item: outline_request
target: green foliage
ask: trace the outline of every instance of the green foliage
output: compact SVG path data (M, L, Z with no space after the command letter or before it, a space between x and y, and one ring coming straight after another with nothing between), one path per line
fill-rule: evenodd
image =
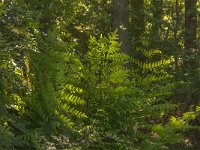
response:
M119 52L120 45L117 41L117 37L115 33L107 36L108 38L101 36L98 40L92 36L90 39L89 51L85 57L83 67L83 95L86 100L86 112L91 121L85 122L90 126L87 133L84 138L93 143L93 144L88 147L92 149L97 148L106 148L123 149L129 147L134 147L132 140L136 142L136 143L149 133L143 133L141 130L148 128L149 121L152 125L156 124L155 120L159 119L168 113L177 109L178 106L169 102L163 104L164 99L170 95L174 84L167 84L171 77L165 70L166 66L170 64L171 60L165 60L154 62L148 62L144 63L134 58L130 58L126 55ZM157 50L153 50L148 53L149 58L151 58L156 54L161 52ZM138 69L128 70L126 66L127 63L132 66L137 65Z
M198 132L200 127L192 125L191 122L199 117L199 113L198 106L197 106L195 111L185 112L181 117L177 117L171 116L169 121L167 124L163 125L160 124L158 125L153 126L151 136L151 140L147 142L151 146L155 148L155 147L159 145L160 149L168 149L170 146L171 145L179 144L186 145L184 146L194 148L194 143L191 143L190 138L186 136L186 137L184 136L188 133L194 132Z
M3 148L12 148L13 147L13 143L14 135L10 130L10 128L2 125L0 125L0 136L1 134L0 139L1 140L0 147Z
M124 147L125 141L124 137L120 133L124 128L126 124L126 115L132 106L125 108L131 103L127 98L129 93L128 80L128 75L129 71L125 67L125 65L128 61L128 56L119 52L120 44L117 42L118 38L114 32L106 37L101 36L97 39L93 37L90 38L89 50L84 60L85 62L83 65L83 95L86 102L86 108L87 116L92 120L86 123L91 126L89 135L85 135L92 143L91 148L98 148L102 147L107 148L112 147L118 149L121 147ZM106 139L110 139L107 143Z
M46 149L47 138L49 141L49 136L61 134L68 136L71 134L74 124L75 118L85 118L87 117L83 112L79 110L79 105L84 105L85 102L79 96L82 90L76 86L79 78L80 62L72 52L68 50L68 48L64 42L58 40L60 37L59 31L49 31L47 36L40 32L39 26L43 24L38 20L34 18L29 22L30 19L35 11L30 2L18 1L14 2L10 1L6 1L4 7L3 15L1 16L3 23L3 29L0 37L2 53L0 55L1 60L0 65L1 78L0 83L0 124L1 134L0 136L1 142L0 149ZM38 15L43 12L43 16L36 16L36 18L45 16L46 8L43 8ZM28 20L24 20L22 16L27 16ZM52 8L52 12L60 9ZM12 11L16 11L16 14L12 16ZM12 36L17 39L13 40ZM45 3L45 1L41 1L41 3ZM5 16L11 16L6 18ZM22 20L18 19L22 17ZM24 9L28 12L22 10Z
M32 1L24 0L5 0L0 2L0 47L1 51L0 56L0 149L36 149L40 150L51 149L114 149L118 150L131 149L144 149L148 150L182 148L194 148L199 142L200 135L199 78L199 50L193 50L189 53L184 51L183 23L183 1L165 1L161 3L154 1L140 1L140 5L129 4L131 14L129 20L130 26L129 31L133 37L129 37L131 56L121 53L120 39L115 32L107 35L111 30L112 18L111 14L112 2L103 0L70 0L66 1L60 0L36 0Z
M85 102L76 95L81 89L79 89L72 85L77 81L78 73L73 71L81 66L72 62L76 59L72 53L65 51L66 47L53 36L57 34L54 32L50 32L45 40L40 39L38 42L38 49L34 52L30 52L30 72L29 72L31 88L31 94L28 98L27 105L27 116L31 121L34 127L38 128L42 127L44 131L48 133L48 134L61 132L59 130L66 130L66 128L71 128L74 124L70 116L72 115L81 118L86 116L85 114L79 111L74 107L77 105L83 105Z

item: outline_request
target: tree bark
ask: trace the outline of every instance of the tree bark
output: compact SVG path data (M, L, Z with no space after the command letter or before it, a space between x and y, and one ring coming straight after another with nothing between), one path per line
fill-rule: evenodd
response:
M152 42L151 48L160 48L161 45L160 41L161 43L161 39L160 39L161 37L160 33L162 25L163 15L163 0L153 0L151 1L153 8L153 13L152 11L153 15L152 30L151 35L152 33L152 39L151 44Z
M199 82L198 84L199 80L198 81L199 75L198 71L199 65L199 57L197 51L197 45L196 41L197 37L197 10L196 6L197 4L197 0L185 0L185 32L184 43L185 49L183 57L183 69L184 77L186 82L190 82L191 84L187 90L187 95L185 100L185 104L186 108L191 105L196 105L199 100Z
M162 22L163 10L163 1L161 0L152 0L153 10L153 20L154 18L153 22L154 20L153 25L153 30L155 30L155 32L160 28L161 20Z
M145 28L145 24L144 9L144 0L131 0L131 25L130 29L132 42L133 42L133 46L134 48L140 46L141 44L141 38L144 32Z
M197 27L197 11L196 7L197 3L197 0L185 0L185 44L184 42L185 49L190 51L196 49L197 49L196 38L197 36L196 32L197 33L196 31Z
M129 0L113 0L112 3L113 8L112 11L112 29L114 32L117 28L118 32L119 38L119 41L122 42L122 43L121 50L122 48L121 52L128 54L130 54L129 38L128 23L128 10Z

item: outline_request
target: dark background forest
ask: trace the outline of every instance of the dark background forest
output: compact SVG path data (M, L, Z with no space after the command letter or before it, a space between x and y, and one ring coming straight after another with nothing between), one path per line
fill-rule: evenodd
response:
M200 1L196 0L0 0L0 150L65 150L160 150L168 149L173 150L182 150L187 149L200 150Z

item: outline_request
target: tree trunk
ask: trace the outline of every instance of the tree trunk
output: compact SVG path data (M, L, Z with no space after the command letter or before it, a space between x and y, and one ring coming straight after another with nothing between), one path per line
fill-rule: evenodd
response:
M185 48L184 55L184 69L188 75L192 76L195 75L194 71L196 70L198 66L197 61L198 61L197 54L197 45L196 41L197 37L197 10L196 6L197 4L197 0L185 0L185 39L184 44Z
M163 14L163 1L161 0L152 0L153 10L153 21L152 28L154 33L158 34L160 32L158 32L161 27L162 18Z
M187 82L188 82L192 83L187 90L187 96L185 100L186 109L187 107L191 105L196 105L199 99L199 79L198 81L199 75L198 71L199 65L199 57L197 51L197 45L196 41L197 33L197 10L196 6L197 4L197 0L185 0L185 39L184 43L185 49L183 57L183 71L186 83Z
M190 51L196 49L197 49L196 39L197 35L196 33L197 25L197 9L196 11L197 0L185 0L185 43L184 43L186 51L188 50Z
M145 28L144 10L144 0L131 0L131 25L130 29L131 34L131 38L133 42L133 46L134 48L140 46L141 44L141 38L144 32Z
M152 33L152 39L151 44L152 42L151 48L161 48L159 47L163 44L160 43L161 41L160 37L162 36L160 34L161 28L163 17L163 0L152 0L153 11L153 15L152 30L151 35Z
M128 10L129 0L113 0L112 3L113 8L112 13L112 29L113 31L117 29L118 30L119 40L122 44L121 50L123 53L130 54L129 38L128 23Z

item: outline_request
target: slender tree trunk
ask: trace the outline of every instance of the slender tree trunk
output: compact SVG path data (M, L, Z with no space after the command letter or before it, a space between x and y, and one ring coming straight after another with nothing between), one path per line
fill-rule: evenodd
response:
M141 44L141 38L144 32L145 28L145 24L144 9L144 0L131 0L131 25L130 30L131 34L131 38L133 42L133 46L134 48L140 46Z
M174 80L176 83L182 79L181 66L179 63L180 54L182 51L182 50L179 46L178 41L180 40L179 37L178 30L179 32L179 27L181 22L180 17L180 12L181 8L180 10L179 0L176 0L174 5L175 13L173 17L174 21L174 31L173 29L174 37L173 35L174 39L174 43L176 43L175 47L172 48L174 48L173 52L175 60L174 61L175 66L174 71ZM180 102L182 97L182 92L181 94L182 90L180 93L180 87L177 85L175 85L174 92L174 99L173 97L174 102Z
M129 38L128 23L128 10L129 0L113 0L112 2L113 7L112 14L112 29L113 31L117 29L118 30L119 40L121 43L122 41L122 50L121 50L123 53L130 54Z
M184 69L188 75L192 76L195 75L194 71L196 70L198 66L197 61L198 61L196 57L197 53L197 40L196 42L197 36L197 10L196 6L197 4L197 0L185 0L185 39L184 44L185 48L184 55Z
M152 28L154 33L158 34L160 32L158 32L161 26L161 24L163 13L163 1L161 0L152 0L153 10L153 21Z
M196 32L197 34L196 28L197 30L197 9L196 11L197 0L185 0L185 44L184 42L185 48L186 50L190 50L190 51L194 49L197 49L196 39L197 35Z
M180 58L180 49L178 45L178 39L179 41L178 34L180 23L180 11L179 0L176 0L175 3L175 13L174 20L175 18L174 22L175 20L174 35L174 40L176 43L174 54L175 60L175 72L178 72L179 68L178 61L179 56ZM178 79L175 75L175 77L178 82Z
M199 65L199 57L197 51L197 45L196 41L197 37L197 10L196 6L197 4L197 0L185 0L185 39L184 43L185 49L183 57L183 72L185 76L185 81L188 82L192 83L192 84L186 92L187 98L186 96L185 102L186 108L191 105L196 105L199 99L198 96L199 98L199 79L198 81L199 75L198 71Z
M150 47L155 48L160 48L161 44L160 43L160 39L161 35L160 34L162 22L163 16L163 0L152 0L153 11L153 15L152 30L152 46Z

